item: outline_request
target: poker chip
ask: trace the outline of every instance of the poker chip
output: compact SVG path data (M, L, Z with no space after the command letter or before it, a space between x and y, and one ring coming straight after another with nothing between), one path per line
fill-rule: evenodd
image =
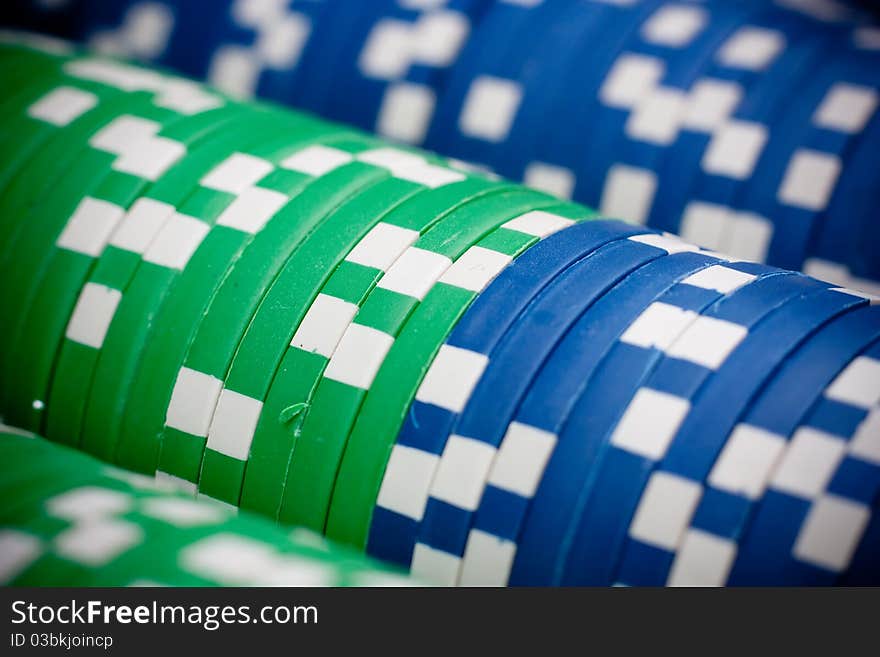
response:
M724 253L814 274L844 285L877 290L877 236L866 214L876 203L873 164L859 152L873 152L870 126L876 116L879 84L875 42L877 14L854 3L708 1L697 5L669 0L558 2L490 2L486 0L449 0L438 3L338 0L291 4L253 0L125 2L83 0L60 7L32 2L10 11L8 24L52 31L82 41L101 52L156 63L205 80L236 97L261 96L487 167L505 176L601 209L604 213L671 232Z
M0 488L11 499L2 511L0 534L0 575L4 585L27 586L65 585L88 586L261 586L281 584L291 586L412 586L418 583L346 549L333 547L299 532L286 531L262 519L235 512L208 500L198 500L162 488L156 481L102 464L91 458L28 433L0 428L3 473Z
M871 295L702 246L648 225L631 225L549 193L489 176L463 163L292 111L241 99L164 72L9 34L0 44L7 95L0 104L0 147L5 156L0 184L2 300L10 320L0 324L1 417L22 428L0 430L0 490L9 501L0 515L0 577L16 585L389 585L404 581L398 569L434 585L680 585L866 584L878 581L876 501L880 490L880 313ZM593 33L610 72L624 56L659 57L662 44L644 45L643 37L679 41L684 20L698 32L713 3L696 13L655 2L630 6L628 28L608 33L625 10L613 4L576 16L574 6L547 5L533 15L521 5L453 1L439 17L421 10L352 3L348 30L329 45L337 62L358 57L365 39L376 50L344 75L388 67L382 83L350 85L372 103L418 81L434 92L457 86L456 56L428 37L434 28L461 37L461 61L478 66L486 49L466 40L475 25L488 39L561 28L552 76L510 43L492 63L494 75L525 76L525 89L541 89L544 112L564 101L563 87L578 73L561 55ZM601 179L614 151L631 166L672 171L680 150L641 152L620 135L577 117L589 130L569 141L571 162L585 160L577 140L593 140L597 150L587 169ZM775 160L796 144L846 160L872 144L876 125L837 136L805 123L800 107L765 154ZM720 12L700 39L722 45L749 15L767 23L782 10L749 5ZM307 38L296 71L266 65L244 85L253 90L315 75ZM511 160L561 139L563 125L531 126L519 146L502 141ZM784 107L786 93L762 101L758 77L737 75L754 117L769 117ZM711 57L680 50L666 62L677 86L692 84ZM845 66L831 59L801 80L803 96L818 102ZM800 227L804 244L822 242L822 211L779 214ZM230 15L213 14L205 32L242 19L265 29L266 15L237 2ZM803 31L774 75L799 70L815 55ZM341 85L302 93L330 113L347 111ZM330 31L333 2L310 9L310 34ZM751 195L741 182L712 187L715 201ZM494 149L451 131L449 139L489 156ZM709 179L691 157L681 185ZM180 19L162 50L162 63L173 62ZM392 75L391 54L410 57ZM277 52L257 38L265 63ZM724 227L726 245L746 238ZM328 538L300 539L293 526Z

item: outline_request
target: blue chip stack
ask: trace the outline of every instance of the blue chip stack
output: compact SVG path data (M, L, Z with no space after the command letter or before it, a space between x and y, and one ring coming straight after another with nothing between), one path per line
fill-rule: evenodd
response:
M876 112L880 82L880 29L865 3L828 0L725 1L492 0L248 0L75 1L43 14L32 0L2 8L7 23L50 29L80 38L100 50L172 67L240 95L260 95L488 168L504 176L599 208L607 214L679 234L692 241L739 257L806 272L828 281L876 292L880 278L880 229L873 216L880 197L874 157L880 145L880 120Z
M661 234L596 220L572 227L538 243L499 275L475 301L431 363L394 446L377 499L367 545L370 554L402 565L430 581L453 585L815 585L879 583L877 509L880 490L880 309L874 300L793 272L726 258Z

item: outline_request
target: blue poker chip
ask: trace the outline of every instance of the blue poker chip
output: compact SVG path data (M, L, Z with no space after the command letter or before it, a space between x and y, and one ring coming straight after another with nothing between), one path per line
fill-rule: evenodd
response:
M553 164L536 161L536 153L544 136L557 123L546 119L560 115L569 103L571 90L564 87L563 82L576 59L573 54L583 45L595 39L608 5L593 3L582 4L568 3L542 3L542 13L536 13L522 39L513 38L504 59L503 69L497 72L483 69L484 73L516 81L521 91L522 99L511 124L508 138L495 145L489 154L492 163L498 163L500 173L564 197L570 197L573 190L574 178L564 170L555 168ZM522 48L523 40L534 45L529 48Z
M590 377L588 386L570 415L563 433L581 437L580 449L586 465L593 461L591 455L604 444L605 438L614 427L630 401L665 353L663 349L670 344L708 309L735 290L767 277L780 275L780 270L752 263L722 262L705 268L677 283L647 306L615 342ZM488 534L504 542L514 543L522 529L523 517L528 509L528 500L500 487L488 486L473 528L482 534L477 537L485 545Z
M126 0L110 3L97 0L85 0L79 12L81 28L76 37L97 50L136 59L140 61L172 67L187 75L203 78L207 73L208 62L217 44L217 35L214 27L230 9L231 0L223 0L219 2L168 0L148 3L136 0Z
M593 465L581 457L582 450L590 446L571 431L563 432L563 424L586 384L577 389L564 409L556 403L554 380L558 378L571 361L559 357L555 368L545 367L546 376L539 377L518 413L517 422L558 436L556 448L548 462L540 484L529 506L519 539L510 579L510 584L548 585L557 580L557 564L545 556L546 544L560 546L577 502L568 491L571 486L585 482L579 470ZM790 273L764 279L742 289L714 305L704 315L711 318L747 326L753 324L776 305L789 299L799 291L782 280L789 277L803 278ZM690 377L694 391L708 374L708 368L690 366L683 360L664 357L644 385L661 391L664 384L675 392L674 384L682 384L682 377ZM571 365L575 371L589 372L598 365L598 360L591 352L575 353ZM609 550L597 550L596 559L607 560L613 556ZM617 487L614 482L605 482L613 490ZM592 581L602 581L598 574ZM605 458L605 454L598 454L597 459Z
M294 68L276 71L260 83L260 92L269 98L322 115L334 86L339 83L334 71L343 64L342 51L357 29L362 15L369 10L370 4L351 0L325 0L312 6L310 14L310 33L308 41ZM292 7L308 6L297 3Z
M875 447L876 399L880 399L880 342L876 340L856 355L823 390L784 448L774 467L767 491L755 505L754 516L743 535L730 578L730 584L778 582L785 584L829 585L846 581L868 583L877 581L876 549L878 536L871 526L880 491L880 464ZM876 306L852 314L876 333L880 311ZM805 463L804 457L811 458L812 467ZM875 398L865 402L865 394ZM858 342L858 335L852 335L853 342ZM873 554L873 564L866 554Z
M525 38L534 39L535 27L546 25L544 14L557 12L558 8L543 4L534 6L511 3L492 3L482 16L460 54L448 77L447 84L436 108L435 117L425 139L426 146L466 161L489 165L495 172L505 173L504 166L499 167L493 151L498 142L505 139L511 128L523 100L521 83L517 76L529 53L529 48L510 48Z
M573 57L574 64L562 84L562 89L568 91L557 118L551 124L552 129L542 141L544 147L537 152L537 160L563 167L573 172L575 179L573 197L598 208L601 197L601 183L590 177L592 172L584 167L590 167L588 155L595 153L601 159L605 158L619 138L619 123L605 123L610 119L615 119L618 111L607 108L600 99L604 82L624 51L644 24L664 3L654 0L642 3L615 5L608 10L608 16L599 27L594 38L582 44ZM581 62L591 62L588 67L577 65Z
M333 73L334 84L322 109L322 115L373 130L400 141L419 144L423 141L434 112L435 101L444 94L449 67L457 64L461 49L468 41L472 31L485 10L486 0L453 0L441 6L420 10L401 8L398 3L388 0L380 3L367 3L368 13L362 15L344 47Z
M764 216L773 218L774 234L767 258L780 266L795 269L800 268L808 255L811 237L820 227L839 175L841 163L853 141L849 133L813 124L822 121L826 127L840 120L839 110L827 110L835 104L835 97L852 96L857 88L868 94L877 95L869 78L876 77L866 70L860 71L860 60L850 62L830 61L813 68L798 92L799 102L788 107L780 118L780 125L772 127L772 134L759 160L741 205ZM846 81L849 86L841 86Z
M813 293L799 296L770 315L742 340L691 400L689 407L680 419L664 453L654 460L656 466L631 480L632 486L623 487L635 491L635 518L623 528L629 535L619 554L617 581L627 584L662 584L666 582L673 559L698 501L703 492L703 484L742 411L786 357L799 347L800 343L833 318L867 304L867 299L837 290L823 289ZM569 575L563 582L578 581L578 574L585 566L578 549L591 541L587 526L581 525L572 546L567 571ZM668 506L656 505L660 497L667 497ZM638 484L645 479L649 479L643 491Z
M869 56L872 63L866 67L841 72L837 98L839 106L848 108L846 112L830 113L825 121L827 138L849 137L855 143L842 159L840 176L824 216L824 220L810 246L810 255L822 261L847 264L844 273L856 278L880 280L880 270L875 245L880 237L873 211L880 193L872 175L875 168L877 150L880 146L880 113L876 110L880 98L880 83L876 71L878 66L877 53L859 53L853 59L862 62ZM855 75L862 79L853 80Z
M610 245L594 257L581 262L562 275L535 300L489 356L487 365L464 410L451 429L449 441L445 448L430 490L413 561L413 573L428 575L439 551L457 558L463 558L472 521L498 450L519 405L548 355L555 351L574 325L582 325L587 317L602 316L590 336L588 347L581 343L581 348L598 352L604 348L606 332L621 321L627 310L660 285L670 285L669 278L719 261L718 257L704 253L678 253L668 256L662 240L642 239L662 236L639 236ZM455 469L459 449L470 449L490 455L481 466L456 479L456 484L475 493L473 498L462 503L448 492L445 468ZM602 313L613 306L613 318ZM581 372L574 370L573 374L580 378Z
M593 357L601 363L593 375L588 368L584 376L593 390L597 378L608 374L607 364L613 362L613 372L599 385L601 391L590 408L590 420L614 414L615 392L630 386L636 386L642 371L661 353L649 344L638 347L632 345L628 352L622 353L620 340L635 332L640 334L639 341L646 337L644 332L666 331L673 309L681 319L692 316L695 310L710 304L721 294L716 288L744 284L759 275L776 273L769 268L746 263L730 264L707 254L681 253L656 261L634 273L586 314L583 333L589 335L588 346L582 349L595 351ZM462 583L507 583L506 573L491 569L490 563L512 557L535 488L541 480L544 462L552 455L555 442L553 435L520 423L507 429L487 486L475 516L464 557ZM523 473L518 475L525 483L512 483L504 461L518 463ZM584 447L598 434L598 426L582 427L579 433ZM535 445L543 445L543 458L522 458L521 451L535 449ZM489 581L485 573L495 574L499 579ZM545 548L545 557L549 557L551 550ZM588 456L583 463L588 464L592 461ZM667 290L656 292L665 285Z
M583 266L585 259L604 261L609 257L603 254L617 242L630 236L647 233L646 229L630 226L615 221L593 220L575 225L534 245L502 272L477 298L449 336L445 345L473 353L488 355L534 299L548 284L554 284L558 275L574 266ZM367 550L371 555L406 566L410 565L421 518L416 519L382 505L381 494L372 518ZM413 402L398 436L397 444L406 449L437 456L441 455L451 428L457 417L456 411L417 398ZM424 481L426 490L431 481ZM610 254L620 252L612 248Z
M645 21L620 54L603 81L596 107L599 129L577 166L578 177L597 188L596 195L603 210L613 214L623 213L625 219L642 223L649 217L662 164L677 140L693 100L691 90L720 48L740 26L744 17L744 9L736 4L703 6L663 5ZM673 177L676 187L688 187L695 171L678 166ZM680 25L680 33L668 34L656 26L670 23Z
M321 46L314 37L318 20L328 13L331 2L323 0L315 0L305 3L267 3L234 1L226 12L217 12L209 31L214 41L207 60L198 64L206 68L202 75L208 82L237 97L258 96L280 102L290 103L295 102L291 92L302 87L299 77L306 55L310 50ZM192 7L187 6L187 12L192 12ZM184 43L180 47L190 47Z
M691 526L699 540L731 547L738 543L765 489L773 466L786 443L833 379L861 354L880 340L880 308L874 306L855 310L830 322L784 362L778 373L737 422L705 483L705 491L695 511ZM735 550L729 549L721 553L702 552L685 547L671 567L670 584L693 583L698 574L715 573L717 583L725 583L728 575L726 569ZM846 481L858 484L858 492L848 494L872 497L877 492L871 486L866 493L861 478L845 478Z
M762 261L766 258L767 245L761 246L759 239L753 238L745 254L736 252L742 247L729 236L733 229L706 212L688 215L689 203L694 202L713 208L733 208L737 193L750 180L716 173L717 165L705 170L703 160L716 135L732 121L757 137L762 129L774 122L777 115L788 103L802 76L822 51L823 39L803 19L764 5L759 12L750 16L716 51L713 60L690 90L696 100L703 94L706 111L697 111L685 121L678 139L670 148L658 172L658 183L648 222L665 230L673 231L713 248ZM750 58L743 55L743 42L754 52Z

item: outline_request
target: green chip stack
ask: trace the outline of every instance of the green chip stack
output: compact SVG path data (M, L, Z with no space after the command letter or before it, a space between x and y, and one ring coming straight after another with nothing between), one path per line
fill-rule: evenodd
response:
M434 354L477 294L522 252L552 232L593 215L586 208L479 174L426 153L387 144L367 135L302 114L254 103L242 103L188 81L118 61L61 49L21 37L2 43L0 77L10 93L0 104L0 205L2 304L9 311L0 336L0 407L4 420L123 467L289 524L325 532L341 464L370 480L346 485L377 489L393 439L394 419L403 417ZM354 499L350 511L332 507L354 525L367 525L375 499ZM51 516L34 524L35 542L63 529ZM169 570L176 583L200 581L197 576ZM376 412L385 417L374 442L369 435ZM87 581L72 570L54 581Z
M90 457L20 431L0 426L0 488L6 500L0 515L0 584L20 586L169 586L406 586L415 583L349 550L329 546L323 538L306 530L286 531L258 517L244 514L212 500L195 500L175 492L160 489L152 479L107 466Z

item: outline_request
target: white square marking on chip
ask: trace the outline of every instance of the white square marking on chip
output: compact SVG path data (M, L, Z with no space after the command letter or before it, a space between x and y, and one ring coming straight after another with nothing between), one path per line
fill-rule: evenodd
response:
M663 146L667 146L673 143L677 138L686 106L686 96L681 90L657 87L637 102L626 122L624 128L626 135L631 139Z
M414 28L410 23L392 19L382 19L373 27L358 58L358 67L367 77L390 80L402 77L409 69L412 59Z
M151 181L156 181L163 175L186 154L186 148L184 144L164 137L153 137L134 144L120 155L111 165L114 170L120 171L144 178Z
M394 263L386 272L378 282L377 287L386 289L422 300L442 275L452 264L452 260L443 255L415 247L409 247Z
M851 361L847 366L833 381L826 389L824 395L830 399L865 409L869 409L880 403L880 361L866 356L860 356Z
M859 424L849 444L849 452L852 457L880 466L880 406L870 411L866 418Z
M606 76L599 92L599 99L606 105L622 109L630 109L657 87L665 71L665 67L661 59L628 53L618 57L613 66Z
M394 342L394 337L376 329L352 322L348 327L342 337L324 372L323 377L365 390L369 389L387 354Z
M254 185L267 175L273 171L274 167L272 163L264 159L244 153L236 152L229 156L200 179L201 186L238 195Z
M499 488L509 491L526 498L532 498L540 482L546 465L557 443L557 435L519 422L512 422L508 427L497 453L489 475L489 483Z
M465 135L493 142L499 142L507 138L522 99L522 88L518 83L494 77L482 75L473 81L465 99L463 109L458 121L459 128Z
M853 134L861 132L876 110L878 103L878 92L872 88L840 82L831 87L813 116L813 121L817 126L828 129Z
M667 582L667 586L710 586L717 587L725 585L737 553L737 544L733 541L696 529L687 529L674 559Z
M95 349L101 349L104 340L122 296L120 291L97 283L87 282L82 289L66 330L65 337L73 341Z
M60 86L47 93L28 107L27 112L28 116L60 127L67 125L98 104L98 97L94 94L71 86Z
M628 240L645 244L664 251L668 254L672 254L686 252L705 252L697 246L687 243L676 236L669 233L656 234L654 233L647 233L627 237Z
M443 344L429 368L416 394L416 399L422 402L432 404L456 413L462 412L489 362L488 357L480 353L446 344Z
M515 556L517 545L511 541L502 539L478 529L471 529L464 552L459 581L460 586L479 586L502 587L507 585Z
M128 28L125 32L125 38L130 40L130 46L138 58L145 60L153 60L159 57L168 45L169 38L174 26L174 15L170 7L157 3L148 2L132 5L126 14L126 23Z
M377 500L376 505L421 522L427 502L429 488L440 457L425 451L396 443L393 448L387 465Z
M392 175L398 178L426 186L432 189L454 183L465 179L465 175L459 172L443 166L432 165L423 163L415 166L399 167L392 170Z
M610 168L606 177L600 202L600 211L604 215L643 225L646 223L653 201L657 186L657 175L652 171L620 164L615 164Z
M141 503L139 511L143 514L183 528L216 524L226 520L230 517L220 506L183 498L171 497L153 497L145 500Z
M439 279L439 282L458 287L474 292L480 292L512 261L512 257L506 254L479 246L471 246L449 267Z
M268 66L277 69L293 68L298 62L311 31L311 26L308 18L301 14L292 13L275 20L268 29L259 30L256 45L257 50Z
M739 104L743 95L743 90L740 85L732 82L707 78L697 82L691 87L687 99L687 104L682 121L683 127L692 130L710 133L719 128L728 121Z
M394 174L400 170L423 166L427 164L425 157L421 154L398 148L387 147L365 150L357 154L356 159L362 162L389 169Z
M125 513L131 509L133 499L128 494L106 488L94 486L82 486L58 494L45 501L45 509L52 516L75 522L80 522L90 519L104 518Z
M255 234L262 230L271 218L275 216L288 202L288 196L280 192L259 187L252 187L241 192L217 218L216 225L226 226L250 234Z
M146 197L140 197L134 202L122 218L117 228L110 237L109 244L117 248L143 255L166 221L176 211L172 205Z
M845 441L827 433L808 427L801 427L795 432L772 477L771 486L776 490L805 499L812 499L824 492L845 455L847 446Z
M125 214L124 208L108 201L85 196L79 203L56 241L58 247L93 257L99 256L103 251L111 235Z
M794 556L798 559L835 572L842 572L848 567L855 551L858 546L871 515L870 509L862 504L833 495L824 495L813 503L800 530L793 549Z
M773 223L765 218L751 212L734 212L732 216L725 243L720 249L730 256L755 262L765 262L774 231Z
M660 460L665 454L673 438L690 410L690 402L686 399L648 388L640 388L630 402L611 436L611 444L616 447L654 461Z
M220 393L223 388L223 381L217 378L183 366L178 373L169 403L165 422L166 426L195 436L206 437Z
M155 138L162 126L158 122L130 115L124 115L114 119L91 137L89 143L92 147L121 155L136 146Z
M629 529L629 535L636 540L666 550L675 551L689 525L703 492L702 486L697 482L666 472L658 471L652 475L643 493Z
M701 166L708 173L743 180L751 176L768 138L767 128L759 124L735 120L731 120L714 132L703 156Z
M698 316L695 312L662 302L653 302L633 321L620 337L621 342L644 348L656 348L662 350L667 349L674 341Z
M541 162L531 162L524 171L524 184L533 188L550 193L559 198L570 199L573 193L576 181L573 172L567 168Z
M425 85L406 82L401 82L390 85L383 97L378 113L376 128L378 133L390 138L412 144L420 144L424 141L436 103L436 94L431 88Z
M166 107L182 114L193 115L223 106L225 102L222 98L207 92L202 86L188 80L167 78L162 81L161 86L154 98L154 104L161 107Z
M783 34L774 30L750 26L746 26L740 29L730 37L718 51L717 58L722 65L729 67L755 71L760 71L766 69L786 46L786 40Z
M854 29L852 34L854 45L858 48L866 50L880 50L880 29L870 26L865 26Z
M684 210L679 229L682 238L695 244L714 249L722 249L724 242L724 238L731 219L731 210L725 206L697 201L690 201Z
M419 235L418 231L383 222L379 222L361 239L345 258L346 261L352 262L385 271L418 239Z
M229 533L216 533L196 542L180 551L179 560L181 567L188 571L219 582L236 584L253 583L256 575L275 563L277 554L270 546L256 540Z
M165 472L157 470L155 477L156 486L161 490L166 491L172 491L179 494L194 498L198 496L198 484Z
M414 60L426 65L437 67L449 66L453 63L470 30L470 24L467 16L457 11L447 10L438 10L422 14L415 23L412 38L412 55Z
M786 438L756 426L740 423L734 429L717 458L709 475L708 482L714 488L755 500L759 499L764 493L772 473L787 445Z
M412 575L437 586L456 586L461 559L454 555L430 547L421 543L416 543L413 554L410 571Z
M241 461L247 460L253 438L263 405L262 401L247 396L224 387L220 394L207 437L207 448Z
M574 220L547 212L539 210L533 210L523 214L502 224L503 228L520 232L540 238L544 238L552 234L570 226L576 222Z
M704 28L708 19L705 11L700 7L676 5L667 5L660 8L642 25L641 32L642 38L649 43L678 48L688 45Z
M714 290L723 294L729 294L756 280L757 276L722 265L712 265L697 272L682 280L682 283L709 290Z
M299 326L291 341L291 346L312 353L317 353L326 358L330 358L346 330L359 310L357 305L326 294L318 294Z
M430 490L431 497L469 511L475 511L478 507L496 451L495 447L483 442L463 436L453 434L449 436L435 474Z
M840 160L837 156L807 149L798 149L790 160L778 193L779 202L808 210L819 211L825 209L829 203L842 167Z
M44 550L41 540L35 536L12 529L0 529L0 583L7 585L21 573L42 556Z
M100 520L78 524L58 534L54 540L54 548L56 553L63 558L92 567L105 565L130 549L142 542L144 538L143 531L139 526L128 522L115 520Z
M352 154L339 149L319 144L313 144L293 153L282 160L279 166L283 168L318 177L326 174L353 161Z
M221 90L236 98L250 98L255 94L258 81L263 67L258 54L252 50L235 45L225 45L217 48L211 60L206 78L209 82Z
M143 256L144 260L164 267L183 270L196 250L210 230L209 225L193 217L175 212L165 223L153 242Z
M738 324L712 317L700 316L694 321L673 345L667 350L667 354L672 357L684 359L713 370L717 370L748 335L748 329Z

